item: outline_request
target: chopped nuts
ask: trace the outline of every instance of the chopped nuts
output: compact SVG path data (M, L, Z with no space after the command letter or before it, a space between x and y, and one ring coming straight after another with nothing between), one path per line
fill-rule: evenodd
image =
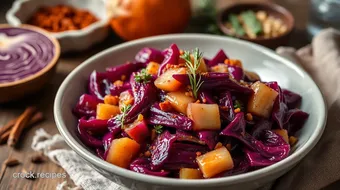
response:
M242 12L238 15L234 15L238 19L231 19L233 14L230 14L229 20L224 24L228 29L232 35L245 36L249 38L254 39L258 37L263 37L267 39L279 36L283 34L288 30L287 26L282 19L275 16L276 15L271 15L267 12L263 10L255 11L247 10ZM248 17L243 16L248 13ZM248 23L252 21L253 25ZM249 14L251 12L251 17Z
M137 118L137 121L142 121L144 118L145 117L141 114L139 114Z
M234 113L238 113L242 111L241 110L240 108L236 108L235 110L234 108Z
M166 112L172 110L172 106L170 102L168 100L164 100L166 101L159 103L160 108L161 110Z
M116 80L113 84L115 85L113 86L121 87L119 86L123 86L123 81L121 80Z
M226 64L232 66L237 66L241 68L242 68L242 64L240 60L229 59L225 59L224 62Z
M78 30L86 27L99 20L95 16L88 11L75 8L70 6L64 5L55 5L57 6L44 7L40 7L33 15L28 21L28 24L34 25L42 28L51 32L60 32L70 30Z
M151 156L151 152L150 151L146 151L144 154L144 156L149 157Z

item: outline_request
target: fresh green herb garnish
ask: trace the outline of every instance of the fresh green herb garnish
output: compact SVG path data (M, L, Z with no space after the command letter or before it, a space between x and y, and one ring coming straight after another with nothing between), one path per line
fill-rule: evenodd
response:
M121 110L121 114L120 114L115 117L115 121L118 121L120 124L122 129L124 127L124 123L127 112L131 109L131 105L129 103L128 105L124 105L121 109L120 112Z
M161 134L163 131L163 126L161 125L156 125L155 127L154 125L155 132L159 134Z
M257 35L258 34L262 32L262 24L258 21L254 12L250 10L241 13L241 17L244 23L253 33Z
M243 106L244 106L242 102L238 100L235 100L234 105L234 109L241 108L239 109L243 110Z
M143 69L135 75L135 81L140 83L144 82L145 83L150 81L152 77L151 74L147 73L146 69Z
M229 20L232 26L232 27L237 35L241 36L245 35L245 32L239 21L237 16L234 14L230 14L229 16Z
M203 83L203 81L201 81L201 76L198 72L198 69L200 65L201 60L203 56L203 53L199 52L199 50L198 48L194 48L196 49L192 52L194 59L193 64L191 61L190 51L185 51L183 55L180 57L186 61L186 65L189 70L188 69L188 74L190 81L190 83L194 97L194 98L198 99L197 98L198 91L201 86ZM197 77L198 75L198 79Z

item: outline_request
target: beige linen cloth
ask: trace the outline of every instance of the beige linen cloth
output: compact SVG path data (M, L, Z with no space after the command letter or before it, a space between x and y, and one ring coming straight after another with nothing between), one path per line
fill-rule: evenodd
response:
M323 188L340 179L340 34L332 29L326 29L316 36L313 40L312 44L296 51L292 48L282 47L277 49L278 53L292 60L303 67L308 72L309 72L319 86L324 95L328 108L328 119L326 128L321 139L314 149L294 168L285 175L272 184L260 189L283 190L317 190ZM74 151L68 149L66 144L59 134L52 136L46 133L43 129L39 129L33 139L32 148L37 151L42 151L54 162L64 168L77 187L71 189L66 182L58 185L57 190L75 189L96 190L110 189L117 190L125 190L127 189L107 179L87 165ZM135 187L128 187L131 189L139 189Z
M340 32L333 29L326 29L318 34L313 40L311 44L296 51L292 48L288 48L282 47L277 49L278 53L291 59L302 66L312 77L321 90L327 103L328 111L328 118L325 130L319 142L305 158L293 169L274 183L272 189L277 190L317 190L323 188L340 179Z

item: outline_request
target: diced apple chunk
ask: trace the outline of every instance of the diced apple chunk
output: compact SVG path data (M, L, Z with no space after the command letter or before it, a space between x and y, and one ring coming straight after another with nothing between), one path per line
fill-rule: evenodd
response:
M187 109L187 116L194 121L194 124L193 129L197 131L202 130L219 130L221 127L219 108L217 104L209 104L193 103L189 103Z
M185 95L185 92L178 91L176 92L169 92L166 96L166 100L168 100L173 108L177 111L182 113L186 115L187 113L187 108L188 104L194 102L195 100L195 99L189 96Z
M146 138L150 135L149 132L149 130L146 122L143 118L141 121L136 120L136 121L129 125L129 127L124 130L129 136L130 137L139 143L143 143Z
M273 132L276 133L276 134L281 136L285 141L285 142L289 143L289 139L287 130L283 129L274 129Z
M99 103L97 106L96 114L96 118L99 119L104 120L109 119L115 116L120 113L120 110L118 106L116 106L108 104Z
M152 75L157 75L159 67L160 67L160 64L159 64L155 62L151 62L147 65L146 69L147 73L151 74Z
M106 160L107 161L117 166L124 168L128 168L131 162L138 154L140 149L140 145L135 141L129 138L126 137L118 139L114 139L111 144Z
M258 81L253 84L252 84L251 88L253 89L254 93L250 98L248 102L248 104L247 111L257 116L267 118L270 116L272 111L273 105L277 96L278 96L278 92L277 92L271 88L264 84Z
M179 178L182 179L202 179L203 177L201 171L199 169L187 168L181 168L179 172Z
M204 178L210 178L224 171L232 169L234 166L233 160L229 152L226 147L222 147L214 150L207 153L196 158L197 164L198 162L199 167L203 174Z
M186 74L186 70L183 66L182 68L175 68L169 69L157 78L154 83L156 87L162 90L167 91L172 91L170 92L176 91L180 88L182 84L178 81L172 77L175 74Z

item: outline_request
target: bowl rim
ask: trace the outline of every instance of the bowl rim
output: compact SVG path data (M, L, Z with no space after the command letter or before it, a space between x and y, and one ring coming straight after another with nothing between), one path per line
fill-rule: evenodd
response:
M79 155L84 159L91 163L92 167L96 167L122 177L134 180L139 182L176 187L192 187L196 186L205 187L231 185L248 181L253 181L265 177L292 167L300 161L316 144L323 133L327 117L327 112L326 105L321 92L318 87L307 72L306 72L300 67L289 60L277 54L273 51L262 46L246 41L232 38L206 34L172 34L168 35L163 35L145 38L124 43L114 46L96 54L82 63L68 75L61 85L57 93L54 104L54 115L56 124L59 131L64 138L67 144ZM304 74L308 80L312 81L318 91L315 94L322 103L319 106L321 111L320 120L313 133L302 147L288 157L281 161L272 165L250 172L233 176L200 180L183 180L147 175L134 172L111 164L101 159L82 146L69 132L66 127L62 117L61 102L63 98L65 90L72 77L80 74L80 71L92 62L99 58L122 48L127 48L135 45L166 39L173 39L178 40L187 38L192 39L201 39L222 40L228 42L236 43L241 45L245 45L262 52L268 56L272 57L290 67Z
M49 39L52 42L55 49L54 55L51 61L43 68L37 72L33 74L18 80L10 82L0 83L0 88L13 86L22 84L27 82L38 78L53 68L57 63L60 56L60 45L57 39L51 35L46 30L30 25L23 24L19 26L14 26L7 24L0 24L0 29L5 28L21 28L33 31L43 35Z
M97 29L100 28L108 27L110 19L106 16L105 15L105 19L99 19L95 22L84 28L77 30L71 30L60 32L50 32L50 35L54 36L55 38L60 39L70 37L81 37L89 35ZM7 11L6 15L6 19L8 23L14 26L19 26L23 25L23 24L22 20L15 16L16 13L21 10L21 7L23 3L30 2L30 0L16 0L13 4L11 8ZM99 0L98 3L100 2L105 4L104 0ZM42 6L44 1L41 1Z
M261 37L255 38L253 39L246 36L234 36L237 38L254 42L259 42L276 40L288 35L293 31L295 24L295 20L291 12L289 11L284 7L275 3L271 2L240 2L238 3L234 3L231 5L222 9L222 10L218 12L216 19L218 26L223 33L227 35L231 35L230 31L225 26L222 18L225 12L233 8L240 6L250 6L255 5L265 7L272 10L272 11L281 13L288 19L290 24L286 32L280 35L275 37L265 38Z

